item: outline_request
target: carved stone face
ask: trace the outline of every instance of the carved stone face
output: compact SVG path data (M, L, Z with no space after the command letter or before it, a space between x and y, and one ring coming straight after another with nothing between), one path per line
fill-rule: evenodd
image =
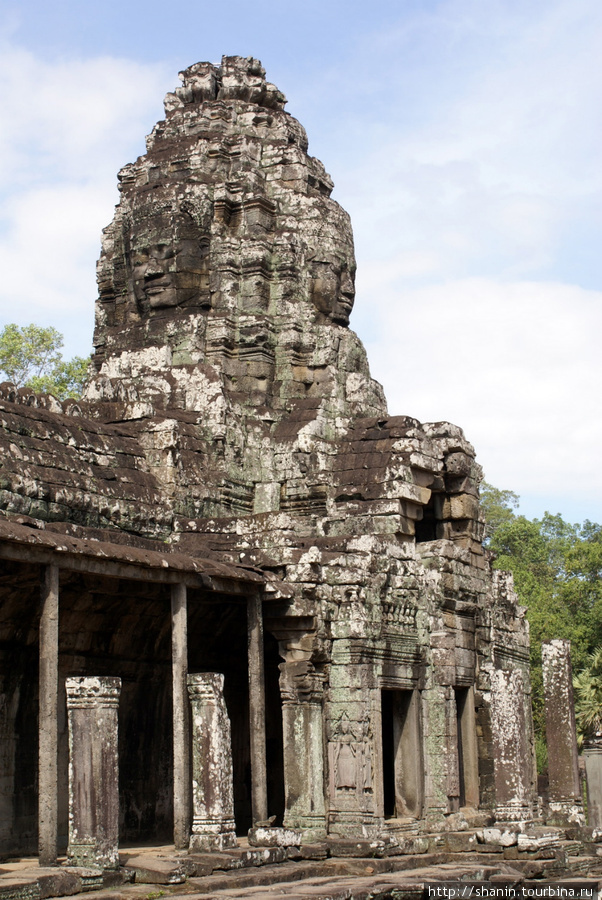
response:
M340 258L335 260L313 260L311 267L310 294L312 302L318 311L335 323L345 326L349 324L349 319L355 296L355 261Z
M132 287L137 306L142 313L157 309L180 306L207 306L209 302L209 240L201 236L189 217L183 215L175 217L159 216L152 219L146 219L143 226L132 231L131 238L130 264Z

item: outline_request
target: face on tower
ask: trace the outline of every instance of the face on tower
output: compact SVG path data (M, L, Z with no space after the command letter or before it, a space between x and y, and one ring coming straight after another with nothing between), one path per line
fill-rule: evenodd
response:
M299 123L283 111L284 98L265 78L261 65L252 59L225 58L220 67L200 63L182 73L182 88L166 98L166 117L147 139L147 154L119 172L121 199L113 224L106 230L98 269L99 311L95 341L100 354L121 352L135 338L140 344L173 339L168 328L161 332L162 323L173 314L179 341L188 315L195 342L202 341L194 313L201 312L226 316L227 341L234 345L240 336L233 323L237 316L267 318L275 316L275 326L292 317L300 325L347 327L355 295L353 241L349 217L329 195L333 184L321 163L307 154L307 137ZM152 328L146 328L146 319L155 320Z
M349 319L355 296L355 261L351 254L345 256L341 254L322 259L314 258L311 263L310 276L310 297L315 308L326 317L337 324L345 326L349 324Z
M180 211L170 214L155 214L150 209L148 214L138 220L130 232L128 261L131 286L138 310L143 314L157 309L182 306L206 308L209 304L209 239L202 234L189 215Z

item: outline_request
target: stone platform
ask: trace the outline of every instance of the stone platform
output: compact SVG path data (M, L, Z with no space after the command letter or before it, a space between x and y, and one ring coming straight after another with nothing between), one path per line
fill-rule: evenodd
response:
M170 845L121 849L119 857L120 867L115 871L65 866L41 869L34 858L6 862L0 870L0 900L41 900L62 896L80 897L93 891L96 900L153 900L175 893L200 900L251 897L261 900L274 897L274 893L289 900L312 897L316 900L361 900L369 898L422 898L425 884L434 881L490 881L516 884L546 881L585 879L597 888L602 885L602 836L590 829L573 829L570 835L557 828L535 825L522 832L509 826L408 837L402 842L333 839L299 847L251 847L246 840L239 840L239 846L225 852L179 854Z

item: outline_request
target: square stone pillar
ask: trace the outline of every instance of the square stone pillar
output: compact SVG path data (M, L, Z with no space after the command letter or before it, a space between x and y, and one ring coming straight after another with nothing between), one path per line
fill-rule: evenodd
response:
M323 707L324 675L315 671L313 666L307 659L280 663L280 686L282 699L284 755L285 795L284 827L303 830L305 840L321 838L326 835L326 813L323 757L324 753Z
M38 818L39 865L44 866L57 865L58 825L58 659L59 635L59 569L51 565L45 569L42 593L42 605L39 630L39 679Z
M190 753L190 710L187 687L188 657L187 624L187 590L184 584L172 585L171 594L172 678L172 721L173 743L173 797L174 845L176 850L187 850L190 834L191 802Z
M98 866L105 869L118 868L119 806L118 773L118 706L122 680L115 677L101 677L89 676L67 678L66 684L69 736L69 833L68 856L70 865L87 866Z
M555 824L585 824L580 789L577 744L570 650L570 640L553 640L542 643L542 663L545 700L546 732L548 752L549 790L549 807L548 822Z
M598 739L584 746L583 754L585 761L587 785L587 820L589 826L598 829L602 828L602 746Z
M265 694L264 652L262 601L260 596L256 595L247 599L248 651L249 704L252 801L252 817L253 823L267 820L268 816L266 757Z
M237 845L235 830L233 790L233 770L230 722L223 695L224 675L215 673L188 675L187 683L192 710L192 769L193 791L193 819L190 850L223 850Z
M525 689L525 679L521 668L511 669L494 669L491 673L491 717L494 742L494 764L496 819L500 821L523 821L533 818L533 753L530 745L526 705L530 701Z

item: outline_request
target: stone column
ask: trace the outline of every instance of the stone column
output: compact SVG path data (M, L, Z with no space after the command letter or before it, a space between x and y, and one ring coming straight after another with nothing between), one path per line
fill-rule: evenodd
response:
M448 812L456 812L460 809L462 788L461 787L461 765L462 761L460 756L461 748L459 742L458 715L455 691L452 686L446 686L445 723L445 742L447 761L446 791L448 799Z
M602 828L602 744L597 740L586 745L583 751L585 761L587 785L587 798L588 810L587 815L588 825L598 829Z
M462 762L464 773L464 798L466 805L475 809L479 809L479 749L477 743L477 728L475 712L474 686L467 688L462 699L462 707L460 711L459 724L462 737Z
M424 776L424 765L422 755L422 741L420 711L420 693L417 689L410 691L395 691L393 728L394 744L397 749L394 761L395 778L396 812L397 817L405 816L420 818L423 810Z
M190 833L191 791L190 768L190 720L187 690L188 653L187 642L187 593L185 584L172 585L171 593L172 673L173 770L174 838L175 849L182 850L188 847Z
M548 822L555 824L583 824L584 818L580 791L577 744L570 650L570 640L553 640L542 643L542 664L544 685L549 782L549 809Z
M532 781L533 763L527 728L527 716L525 705L529 700L525 692L524 674L520 668L512 669L496 669L491 672L491 717L494 742L494 766L496 817L498 821L518 821L530 819L533 813Z
M119 868L118 850L119 804L118 773L118 706L122 680L115 677L100 677L90 676L67 678L66 684L69 731L69 832L68 856L70 865L97 866L104 868Z
M57 566L46 566L42 591L42 605L39 632L39 771L38 824L39 866L48 866L57 864L58 810L58 790L57 786L58 772L57 760L58 746L58 675L59 571Z
M265 713L265 698L262 603L260 595L248 597L247 608L248 642L249 707L252 798L252 813L253 823L266 820L268 816L267 793Z
M280 684L283 707L285 802L284 826L288 828L303 830L305 840L323 837L326 833L326 819L324 774L323 703L324 675L315 671L313 666L308 660L298 660L280 664Z
M450 687L436 682L434 677L429 677L429 684L421 693L422 731L424 770L424 817L431 823L441 822L449 811L450 801L448 791L453 788L457 764L450 742L449 728L451 720L450 715ZM433 666L432 676L439 674L437 668Z
M215 673L188 675L188 689L192 710L193 821L190 842L190 850L223 850L237 845L235 831L233 791L233 771L230 723L223 695L224 675Z

